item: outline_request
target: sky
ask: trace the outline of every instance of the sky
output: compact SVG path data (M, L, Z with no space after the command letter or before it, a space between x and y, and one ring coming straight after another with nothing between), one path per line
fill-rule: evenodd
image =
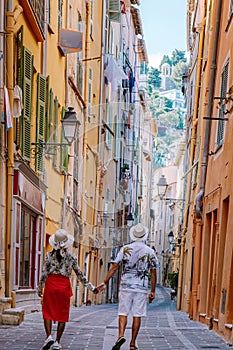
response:
M158 68L164 54L169 55L170 57L171 52L175 49L186 51L186 12L187 0L140 0L140 4L139 8L141 16L142 23L145 42L149 59L149 66L156 68Z

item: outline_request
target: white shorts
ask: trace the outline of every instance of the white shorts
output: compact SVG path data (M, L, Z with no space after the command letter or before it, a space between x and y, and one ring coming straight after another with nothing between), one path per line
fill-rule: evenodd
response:
M147 315L147 301L148 297L147 293L136 292L126 291L120 291L119 296L119 297L118 315L128 316L131 311L132 316L135 317L143 317Z

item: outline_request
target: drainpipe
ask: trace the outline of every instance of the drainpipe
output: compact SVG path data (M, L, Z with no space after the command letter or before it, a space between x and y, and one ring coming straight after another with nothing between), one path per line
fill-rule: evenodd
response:
M200 35L200 43L197 60L196 85L195 89L194 108L192 123L191 140L190 146L189 169L193 166L193 164L195 153L196 137L196 133L198 122L198 111L200 94L201 78L202 63L204 42L204 37L206 20L204 17L202 24ZM183 273L184 261L183 261L185 254L184 255L185 243L185 235L187 231L188 220L189 214L189 205L191 194L191 172L187 179L187 185L186 189L187 197L186 195L187 202L186 200L187 205L184 217L182 238L181 247L180 267L178 284L177 301L177 310L181 310L182 289L183 277Z
M84 100L86 107L83 111L84 120L83 135L83 166L82 173L83 171L82 188L81 209L82 215L81 220L84 221L85 196L86 176L86 169L87 163L86 165L87 159L86 160L87 152L87 133L88 123L87 119L88 97L89 70L89 64L87 59L90 58L90 45L91 41L90 36L90 29L91 3L88 1L86 1L86 24L85 47L85 59L84 88ZM85 256L86 252L85 247L82 249L80 241L80 253L78 257L79 259L79 265L83 267L85 260Z
M5 27L4 25L5 13L4 1L1 1L0 4L0 61L0 114L2 113L4 106L4 95L3 91L4 85L4 66L5 60L4 53L5 37L4 33ZM0 130L0 177L2 185L2 188L6 188L6 171L5 162L6 164L5 157L5 131L3 127ZM4 191L1 191L0 198L0 215L3 219L1 221L0 226L1 238L3 243L4 239L4 236L2 236L5 231L6 226L6 213L5 215L6 202L5 195ZM5 285L5 277L1 275L0 278L0 295L4 297ZM5 249L4 245L0 247L0 253L3 258L5 255ZM0 262L0 269L4 269L3 265L5 262L4 260Z
M214 39L213 45L212 58L210 70L209 92L208 99L207 114L207 118L210 118L212 114L213 103L215 83L217 60L218 43L220 27L221 12L222 4L222 0L218 0L216 14L215 27L214 36L213 41ZM202 160L201 176L200 189L200 193L202 193L202 197L197 195L196 200L197 208L201 209L196 211L197 218L202 218L202 206L200 205L200 201L203 200L204 190L206 179L206 175L208 159L209 143L210 139L211 119L206 119L205 133L204 140L204 146Z
M94 213L98 214L100 210L100 201L99 190L101 175L101 169L102 171L101 162L101 149L102 141L101 143L102 135L102 124L103 108L104 86L104 75L105 53L105 27L106 5L106 1L102 0L102 18L101 37L100 60L100 83L99 87L100 91L99 98L99 113L98 136L98 147L97 151L99 156L99 162L96 175L96 181L95 198ZM97 248L97 262L96 273L97 277L96 281L98 284L100 279L99 273L100 275L100 256L101 258L100 244ZM98 217L93 220L97 231L96 233L99 243L100 241L100 223ZM99 302L100 298L97 298Z
M11 294L12 286L11 280L12 276L12 257L11 232L12 212L13 180L14 158L14 146L13 131L13 127L7 131L7 148L8 152L7 169L7 178L6 211L6 229L5 252L5 296L10 298ZM6 72L7 70L6 79L6 86L8 90L11 111L12 110L13 92L13 85L14 83L13 78L14 56L14 35L13 31L15 22L14 19L14 14L12 11L12 1L8 1L7 5L6 22Z

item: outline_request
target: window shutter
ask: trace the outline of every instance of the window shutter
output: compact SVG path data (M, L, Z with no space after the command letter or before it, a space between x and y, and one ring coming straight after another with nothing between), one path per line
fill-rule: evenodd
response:
M93 73L91 67L89 70L89 75L88 90L88 114L91 114L92 100L92 79Z
M17 32L16 41L17 62L17 74L16 81L19 86L23 89L22 86L23 82L22 71L23 66L22 62L23 62L22 58L23 54L22 55L23 45L23 26L21 26L20 30ZM16 143L17 145L21 145L21 127L22 127L20 118L17 118L16 121Z
M116 115L115 118L115 129L114 150L114 157L118 162L120 158L120 149L121 141L120 143L121 137L121 122L118 118L118 115Z
M22 77L23 107L24 105L22 116L22 143L21 147L22 151L22 155L25 159L30 161L30 155L31 137L30 132L31 134L31 117L32 95L32 90L33 68L33 57L30 51L23 47L22 52Z
M62 28L62 8L63 0L58 0L58 29Z
M68 170L68 146L63 146L61 147L60 160L60 171L63 172L67 172ZM61 128L61 143L66 143L66 141L64 135L63 128ZM65 112L66 110L64 106L62 109L62 119L64 118Z
M58 141L58 99L59 98L55 97L54 102L54 107L53 124L53 143L57 143ZM54 146L53 151L53 165L56 169L57 167L57 146Z
M52 142L53 123L54 105L54 94L52 89L50 89L49 92L49 105L48 116L48 120L46 136L47 137L46 141L48 142Z
M109 103L106 103L106 122L109 128L112 129L113 116L114 108L113 104ZM105 143L108 149L112 149L112 143L113 137L109 130L107 128L105 131Z
M50 106L50 79L49 75L46 79L46 98L45 115L45 141L48 142L48 132L49 120L50 114L49 116Z
M222 99L220 100L221 102L219 108L219 118L226 118L225 117L226 106L225 103L224 98L226 97L227 87L228 80L229 62L227 62L222 72L221 89L220 97L224 99ZM221 144L222 146L224 135L225 121L222 119L221 119L218 121L217 140L217 146L218 148Z
M46 117L45 119L46 111L46 91L47 85L46 78L40 74L38 74L37 81L37 102L36 123L36 142L40 144L40 143L45 142L45 127ZM38 146L37 150L36 159L36 171L38 172L42 172L44 167L43 147Z
M120 0L109 0L109 17L110 21L112 21L120 23L121 15L121 13Z

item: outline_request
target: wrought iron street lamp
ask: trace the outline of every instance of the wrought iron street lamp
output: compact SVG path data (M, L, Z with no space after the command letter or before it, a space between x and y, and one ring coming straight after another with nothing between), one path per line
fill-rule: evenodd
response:
M74 141L76 134L77 127L78 123L77 115L73 108L74 107L68 107L68 111L66 112L65 113L64 117L61 121L63 129L65 139L66 139L69 145Z
M127 226L130 227L133 225L134 219L134 218L131 212L127 215Z
M33 142L30 144L33 146L37 146L38 150L38 152L34 150L35 153L40 153L42 149L48 149L54 146L62 147L65 146L70 146L75 139L76 135L76 131L78 126L80 123L77 117L77 115L73 108L74 107L68 107L68 111L66 111L64 117L61 121L63 132L64 137L67 142L63 142L59 143L55 142L43 142L45 141ZM45 153L49 153L49 150L48 152Z
M176 203L180 203L184 202L184 199L178 198L173 198L165 197L167 191L168 185L167 180L165 176L166 175L161 175L161 176L157 184L158 188L158 193L160 200L170 201L170 209L173 209L175 204Z
M168 186L167 181L165 175L161 175L161 176L157 185L158 187L158 194L161 200L162 198L163 200L164 195L165 196L167 189Z

